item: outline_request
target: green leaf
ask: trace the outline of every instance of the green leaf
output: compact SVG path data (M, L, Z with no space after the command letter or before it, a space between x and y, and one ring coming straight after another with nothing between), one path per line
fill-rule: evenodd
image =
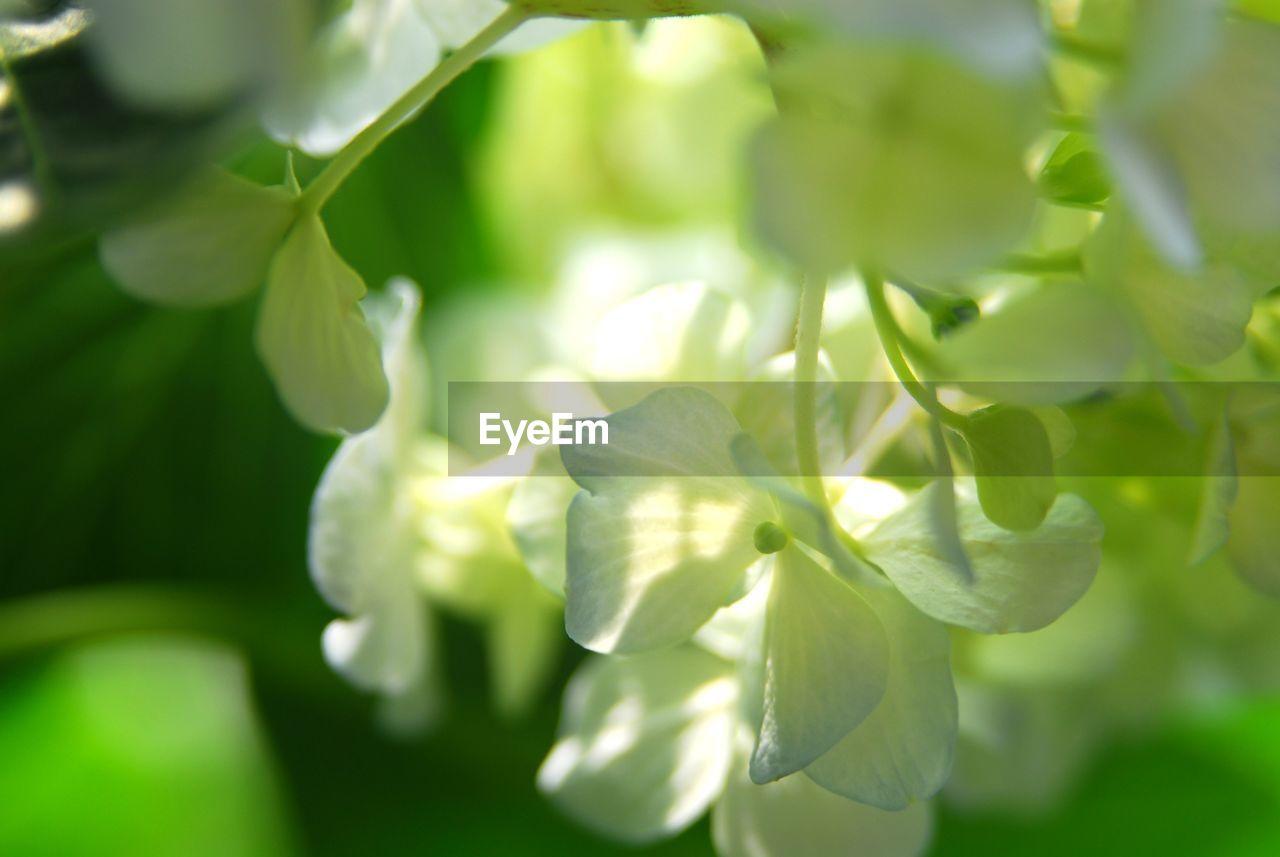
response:
M272 263L257 328L257 347L285 405L300 422L319 431L361 432L374 424L387 404L389 392L376 341L357 303L367 291L359 276L333 250L320 220L314 215L296 224Z
M1280 478L1268 476L1243 476L1238 481L1238 496L1228 516L1230 534L1227 540L1228 554L1241 577L1259 591L1270 596L1280 598L1280 530L1276 528L1275 511L1280 508Z
M925 522L933 492L940 489L935 482L918 492L904 508L887 518L862 540L870 559L881 567L897 588L923 612L942 621L987 634L1035 630L1052 622L1082 596L1094 578L1100 559L1101 521L1084 500L1069 494L1060 494L1043 523L1035 530L1023 533L1000 528L984 515L975 497L961 486L958 492L958 526L975 579L970 584L940 556Z
M558 739L537 774L538 787L562 811L598 833L635 844L645 844L680 831L701 816L722 791L732 758L737 691L730 664L695 647L686 647L628 658L589 658L572 678L566 691Z
M1030 530L1039 526L1053 505L1057 494L1052 450L1047 432L1036 414L1022 408L995 405L970 413L964 435L971 450L979 500L988 518L999 526L1015 530Z
M715 807L712 818L712 834L717 853L723 857L793 857L797 855L873 855L877 857L916 857L924 853L932 837L933 819L931 804L919 802L900 812L888 812L845 799L823 789L803 776L792 776L775 783L759 786L750 781L742 770L731 776L723 798Z
M750 765L751 780L764 784L805 768L866 719L885 695L890 646L883 626L865 599L851 586L825 570L794 545L779 554L771 582L765 633L765 675L763 721Z
M949 635L945 626L925 616L895 591L864 589L859 591L875 611L885 629L889 644L889 669L884 697L867 719L832 748L804 770L808 776L824 788L858 802L887 810L901 810L932 796L943 786L949 774L957 731L957 699L951 672Z
M145 300L166 304L193 306L217 304L240 298L265 282L268 266L294 217L293 198L283 188L265 188L221 170L211 170L168 200L147 210L129 222L102 234L100 249L103 265L126 292Z
M1026 92L1010 89L936 56L861 45L857 49L804 51L780 65L773 78L780 97L801 107L765 126L752 145L751 162L755 176L754 223L766 240L804 270L837 271L852 265L869 266L926 281L971 270L994 260L1017 243L1029 226L1036 193L1022 166L1022 151L1036 127L1034 104Z
M1110 194L1110 187L1101 157L1085 135L1072 133L1064 136L1041 169L1037 180L1041 193L1052 201L1071 204L1096 204L1106 200Z
M673 645L689 638L738 588L746 568L758 559L752 535L757 524L776 517L770 498L738 476L728 448L739 429L730 412L710 394L693 388L665 388L646 397L641 403L609 416L610 444L562 447L562 459L570 475L585 488L568 507L566 626L570 637L592 651L633 652Z

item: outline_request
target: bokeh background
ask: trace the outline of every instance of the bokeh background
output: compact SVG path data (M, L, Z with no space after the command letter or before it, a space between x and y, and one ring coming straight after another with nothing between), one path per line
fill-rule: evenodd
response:
M331 614L308 580L305 551L308 503L336 440L308 434L285 415L252 348L253 302L210 311L171 311L137 303L112 285L98 263L92 223L149 197L211 133L208 123L131 116L134 146L119 145L124 119L90 87L72 48L31 59L9 71L66 96L45 119L54 156L101 164L112 185L71 228L0 248L0 855L104 855L199 857L633 854L570 824L536 794L533 775L555 735L560 687L582 654L566 646L557 678L527 718L511 723L492 712L480 633L465 622L443 619L449 702L439 728L417 739L388 735L378 727L373 704L327 670L318 641ZM428 327L458 301L482 303L546 294L584 234L664 235L737 230L740 140L769 106L746 34L730 24L662 24L640 39L623 26L594 27L535 54L480 65L380 149L336 196L325 217L338 251L376 288L401 275L422 285ZM1039 814L959 813L942 804L933 853L940 855L1280 855L1280 702L1225 698L1108 739L1058 804ZM284 151L248 132L220 150L234 169L268 183L284 175ZM707 822L645 854L710 855Z

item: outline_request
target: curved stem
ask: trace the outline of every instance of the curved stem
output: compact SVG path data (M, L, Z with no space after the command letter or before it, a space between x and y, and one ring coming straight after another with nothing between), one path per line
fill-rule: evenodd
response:
M398 99L371 124L358 134L323 170L305 190L299 199L299 212L304 215L317 213L346 179L394 130L417 113L439 93L476 62L495 45L529 19L529 13L511 5L467 43L447 57L426 76Z
M936 417L942 423L960 431L968 426L968 418L943 406L932 393L918 380L904 356L900 344L900 330L888 304L883 279L876 273L864 272L863 276L869 304L873 319L883 350L896 377L910 396L925 410Z
M817 371L824 304L827 290L826 277L809 276L802 283L796 338L794 381L794 416L798 462L807 493L823 510L829 507L822 483L816 424Z

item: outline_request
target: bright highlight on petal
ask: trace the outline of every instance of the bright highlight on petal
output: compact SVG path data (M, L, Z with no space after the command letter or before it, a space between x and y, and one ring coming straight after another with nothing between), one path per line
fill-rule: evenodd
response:
M683 647L672 651L626 658L591 658L574 675L566 692L560 736L538 773L538 786L558 807L578 821L606 835L639 845L680 831L702 815L723 790L733 752L737 691L730 664L693 647Z

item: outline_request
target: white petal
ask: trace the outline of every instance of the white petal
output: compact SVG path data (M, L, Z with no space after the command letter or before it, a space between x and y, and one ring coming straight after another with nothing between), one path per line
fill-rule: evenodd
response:
M888 635L890 658L885 696L867 719L834 747L805 769L805 773L822 787L848 798L886 810L900 810L936 794L949 776L957 730L957 699L951 672L949 635L946 627L921 613L896 591L864 589L860 592L875 610Z
M886 519L863 540L871 560L878 564L901 592L926 614L945 622L985 633L1037 630L1053 621L1082 596L1094 578L1100 559L1101 521L1085 501L1072 494L1061 494L1038 529L1023 533L1004 529L988 521L970 490L958 494L958 526L974 577L972 584L940 557L924 523L933 491L939 490L936 482L925 487L899 512Z
M732 777L721 801L715 807L712 822L713 841L719 857L916 857L924 852L932 836L932 809L929 803L918 803L901 812L888 812L842 798L823 789L801 775L765 785L754 785L742 771Z
M339 150L436 66L441 52L437 33L421 15L414 0L355 0L350 9L329 24L311 47L304 72L295 85L282 92L268 108L262 120L269 134L282 144L293 145L314 156L328 156Z
M848 584L816 564L794 544L780 553L772 578L765 634L765 675L763 719L750 766L751 780L762 783L772 781L804 768L840 741L872 712L885 693L889 663L889 642L880 620L864 598Z
M687 639L737 592L745 570L758 559L751 533L758 524L776 517L769 497L738 476L728 446L739 430L731 414L711 394L692 388L663 388L639 404L609 416L610 444L562 448L566 470L589 491L579 494L569 508L568 523L566 625L571 638L590 649L609 652L638 651L672 645Z
M695 821L722 791L731 761L737 691L730 664L698 649L684 648L627 658L591 658L575 673L566 692L560 736L538 773L538 786L563 812L601 833L639 845L676 833Z

